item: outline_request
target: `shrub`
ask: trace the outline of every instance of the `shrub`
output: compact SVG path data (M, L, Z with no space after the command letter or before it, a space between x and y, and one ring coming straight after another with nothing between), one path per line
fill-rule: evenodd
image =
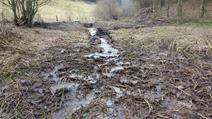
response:
M15 24L18 25L23 25L32 26L33 22L33 20L35 16L38 11L38 8L47 3L48 2L50 1L48 0L7 0L3 1L0 1L0 3L1 3L9 7L13 13L14 21Z

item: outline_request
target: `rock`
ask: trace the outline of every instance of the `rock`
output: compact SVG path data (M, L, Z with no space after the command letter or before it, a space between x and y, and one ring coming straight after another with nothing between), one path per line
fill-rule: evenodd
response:
M61 52L61 54L64 54L66 50L64 49L62 49Z
M112 108L114 104L113 104L112 100L108 100L106 103L106 105L108 108Z
M90 42L92 45L96 45L101 43L101 41L98 36L93 36L90 38Z
M117 87L113 87L114 91L115 90L117 97L118 98L122 97L124 95L123 91L119 88Z
M124 67L120 66L119 66L112 68L110 71L110 73L117 73L124 70Z

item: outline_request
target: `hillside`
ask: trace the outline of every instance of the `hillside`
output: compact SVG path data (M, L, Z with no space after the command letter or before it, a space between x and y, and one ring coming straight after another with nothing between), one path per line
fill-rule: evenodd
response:
M77 1L63 0L54 0L47 5L40 8L40 12L38 13L40 16L42 20L47 21L56 21L56 16L58 16L58 20L61 21L75 20L80 19L94 19L93 11L94 11L96 5L94 3L90 3L81 1ZM5 8L6 18L11 19L12 13L4 7L3 6L4 10ZM36 15L35 18L35 20L38 20L38 15ZM0 14L2 11L2 7L0 7Z
M57 15L60 21L66 21L70 19L72 20L83 19L94 19L93 12L93 11L95 8L95 4L82 2L75 2L68 0L60 0L58 1L54 1L52 2L48 5L41 8L40 14L42 19L50 21L55 21Z

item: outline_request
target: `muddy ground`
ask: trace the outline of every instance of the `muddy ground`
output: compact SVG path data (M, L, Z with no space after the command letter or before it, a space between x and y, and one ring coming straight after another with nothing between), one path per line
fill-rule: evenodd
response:
M118 56L108 62L108 58L90 58L85 57L102 49L97 49L97 45L90 42L88 30L70 31L50 30L37 28L33 29L15 29L23 40L18 49L29 50L24 53L18 52L16 48L9 52L8 50L1 50L1 66L3 66L1 79L9 78L4 74L9 70L14 69L10 74L15 78L3 85L0 91L0 104L2 113L0 118L4 119L8 118L21 119L49 119L47 118L59 119L85 118L128 119L208 119L212 118L212 67L211 42L212 34L210 29L188 27L165 26L161 27L130 29L121 29L116 31L110 30L112 41L110 45L114 48L119 50ZM3 59L9 59L18 54L18 62L15 58L16 63L13 62L9 63ZM112 76L108 74L115 68ZM30 38L23 35L26 31ZM121 64L122 68L117 68L117 64ZM13 67L9 68L8 64Z
M125 29L136 28L136 29L144 27L162 26L170 24L166 19L151 19L147 16L142 17L142 16L139 15L137 16L131 20L119 21L95 21L89 20L81 21L63 22L51 22L47 23L43 22L35 22L34 25L35 27L39 27L47 29L66 30L74 30L85 29L85 27L92 27L90 26L97 28L103 28L109 30Z

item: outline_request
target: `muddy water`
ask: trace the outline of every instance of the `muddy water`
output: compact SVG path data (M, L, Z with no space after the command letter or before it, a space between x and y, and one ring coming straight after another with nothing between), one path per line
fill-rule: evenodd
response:
M71 118L72 114L81 109L87 107L94 102L98 97L97 93L95 92L99 92L99 89L94 86L100 81L102 76L105 75L111 80L113 76L115 76L118 72L123 71L126 67L130 65L130 64L131 63L122 61L122 60L119 56L119 51L112 46L110 37L105 33L96 28L90 28L88 29L90 36L91 39L95 37L98 42L99 43L95 45L96 49L100 49L95 52L84 56L85 57L89 60L95 60L99 59L103 60L103 64L93 65L94 69L93 74L87 75L81 74L74 71L70 71L68 77L72 79L76 79L79 81L76 81L66 82L59 77L59 70L63 68L64 64L61 64L57 66L51 71L42 73L43 79L55 82L52 86L51 89L52 94L56 94L58 92L63 91L68 92L68 96L66 96L65 103L62 109L52 114L52 119L64 119ZM115 96L105 100L104 103L105 103L107 112L101 118L111 119L109 118L125 119L124 112L121 108L121 107L116 104L115 105L115 101L125 95L123 89L122 89L118 87L112 87L116 94ZM112 62L116 62L114 63L108 67L108 71L104 74L98 72L98 67L101 65L108 64ZM88 89L86 92L79 87L83 87L83 81L87 82L88 85L92 85L93 89Z

